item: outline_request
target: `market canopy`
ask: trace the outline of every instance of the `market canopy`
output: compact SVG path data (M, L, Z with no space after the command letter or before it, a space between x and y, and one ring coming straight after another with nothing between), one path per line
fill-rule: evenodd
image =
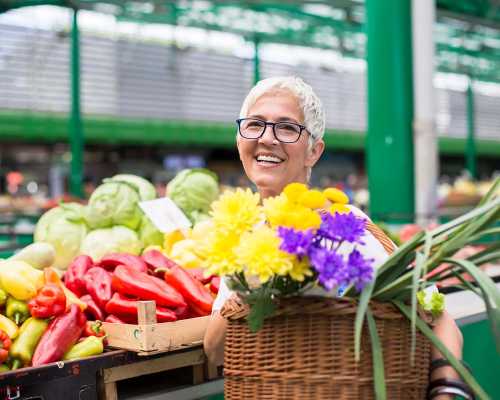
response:
M235 33L258 43L278 43L334 50L346 57L365 58L366 36L364 32L365 6L364 0L299 1L275 1L253 0L242 1L174 0L134 1L122 0L0 0L0 12L15 8L39 5L55 5L82 8L113 14L117 19L145 23L157 23ZM437 0L438 10L435 30L437 67L439 71L469 75L478 80L500 82L500 2L496 0Z

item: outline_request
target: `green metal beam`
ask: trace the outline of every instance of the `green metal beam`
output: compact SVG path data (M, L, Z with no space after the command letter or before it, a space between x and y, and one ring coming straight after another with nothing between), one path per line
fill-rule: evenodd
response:
M390 220L395 223L412 222L414 213L414 175L412 126L413 112L411 16L411 0L368 0L366 4L366 14L368 78L368 131L366 152L367 160L368 183L370 194L370 215L377 220Z
M235 130L234 126L230 124L189 121L138 119L88 116L84 116L82 121L85 134L85 143L90 144L122 145L159 145L185 147L201 146L230 148L234 146ZM38 113L15 111L0 111L0 132L2 132L2 142L53 143L67 141L69 119L65 116L60 114ZM329 129L325 135L326 148L330 150L349 151L364 151L366 140L365 132L333 130ZM444 155L465 157L466 147L466 138L438 137L440 155ZM500 157L500 140L486 140L476 139L476 156L496 158Z
M476 157L475 132L475 118L474 101L474 97L473 84L472 79L469 79L467 90L467 135L466 158L466 167L472 178L477 178Z
M260 44L260 40L258 37L254 37L253 42L254 47L253 68L253 80L254 84L255 84L260 81L260 56L259 52Z
M69 184L70 192L73 196L83 197L83 149L84 143L82 125L80 101L80 47L79 38L78 15L78 10L74 9L73 13L71 39L71 109L69 133L69 139L71 151L70 186Z

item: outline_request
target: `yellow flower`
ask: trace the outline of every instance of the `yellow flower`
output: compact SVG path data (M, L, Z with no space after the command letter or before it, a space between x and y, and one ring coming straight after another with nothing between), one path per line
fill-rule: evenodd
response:
M337 203L331 206L329 210L331 214L340 213L347 213L350 211L348 207L346 205Z
M262 283L266 282L275 275L286 275L293 267L294 256L287 253L279 249L282 240L276 236L275 231L266 226L260 226L253 231L245 233L241 238L240 244L235 249L236 256L238 264L245 269L246 274L257 276Z
M320 208L324 206L327 200L326 196L318 190L309 190L299 195L297 202L302 205L309 208L314 209Z
M284 188L283 192L289 201L294 202L296 202L300 196L309 190L305 184L297 183L290 183Z
M323 193L327 199L331 201L333 203L348 204L349 200L348 196L343 192L340 190L336 188L328 188L323 191Z
M266 219L269 224L274 228L283 225L283 220L292 209L292 205L284 194L274 197L264 199L263 204L263 208Z
M261 218L261 209L259 205L260 197L258 193L254 193L249 189L244 190L239 188L235 191L227 191L220 196L212 205L212 210L213 220L218 229L226 230L240 234L252 228Z
M312 272L308 258L305 257L301 260L295 259L293 263L292 269L288 273L291 278L295 281L299 281L300 282L304 281L305 277L307 276L311 276Z
M207 272L217 275L222 275L233 274L242 270L236 261L235 249L238 245L240 241L240 237L237 233L218 230L216 229L211 235L206 238L206 242L201 246L200 251L201 254L204 259L204 264L207 265Z
M315 229L319 228L321 221L320 215L316 212L302 205L290 202L287 197L282 194L279 196L265 199L263 207L266 218L271 227L275 228L278 226L290 227L301 230L311 229Z

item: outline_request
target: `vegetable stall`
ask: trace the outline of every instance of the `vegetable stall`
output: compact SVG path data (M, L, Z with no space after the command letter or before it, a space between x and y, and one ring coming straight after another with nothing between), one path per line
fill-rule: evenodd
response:
M111 399L117 398L121 382L169 370L163 390L171 395L183 384L182 390L209 396L222 391L220 380L204 383L219 376L217 369L207 363L201 344L213 301L218 289L218 278L207 274L203 269L202 257L186 245L193 242L199 228L161 232L148 215L148 202L158 201L155 188L143 178L130 175L118 175L104 181L91 195L87 205L75 203L61 203L41 216L35 228L34 242L0 263L0 398L21 398L25 397ZM187 221L201 221L207 218L210 204L219 195L217 177L206 170L189 170L181 172L170 184L171 193L167 208L160 208L168 216L170 208L185 213Z

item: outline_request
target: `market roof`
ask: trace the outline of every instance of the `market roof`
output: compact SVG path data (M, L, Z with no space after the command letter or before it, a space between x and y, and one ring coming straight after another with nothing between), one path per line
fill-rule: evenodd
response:
M302 1L295 0L283 1L248 0L244 1L190 0L159 0L141 1L119 0L0 0L0 12L14 8L46 4L90 9L113 14L117 19L146 23L162 23L171 25L186 26L234 33L259 42L280 43L335 50L347 57L364 58L366 38L364 31L365 7L363 0ZM469 75L478 80L500 82L500 2L496 0L437 0L438 9L435 32L436 44L436 60L439 71Z

